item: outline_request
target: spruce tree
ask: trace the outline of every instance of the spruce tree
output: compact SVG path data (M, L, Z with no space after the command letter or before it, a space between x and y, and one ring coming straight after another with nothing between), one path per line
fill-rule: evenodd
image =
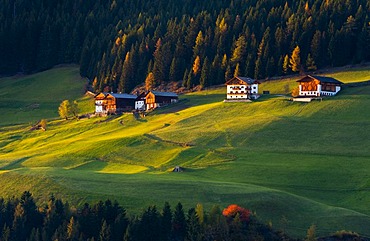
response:
M186 221L182 204L179 202L176 206L173 219L172 226L172 234L173 240L178 241L183 241L186 235Z
M210 65L207 57L206 57L203 64L201 72L200 80L200 84L202 88L203 88L210 85L210 78L209 80L210 72Z
M308 71L313 71L317 70L317 67L315 62L313 58L312 59L310 52L307 57L306 63L306 67Z

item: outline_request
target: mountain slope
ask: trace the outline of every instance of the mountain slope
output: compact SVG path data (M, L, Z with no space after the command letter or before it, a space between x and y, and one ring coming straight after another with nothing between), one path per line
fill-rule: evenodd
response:
M222 207L233 202L254 210L264 220L271 220L275 227L287 229L293 236L304 237L307 227L315 223L319 234L328 234L336 230L347 229L366 235L370 235L368 228L370 224L369 194L370 144L370 86L344 89L338 96L307 104L290 102L285 97L265 96L252 103L223 103L225 88L202 91L181 96L179 103L150 113L144 118L136 119L131 113L116 117L84 119L77 121L53 120L48 123L47 131L29 131L29 125L0 128L0 171L2 188L0 195L11 196L30 189L41 202L47 199L52 192L76 205L89 201L106 198L117 199L125 206L137 211L150 204L162 205L164 201L176 202L181 201L186 207L201 202L207 207L216 204ZM287 81L268 82L269 88L283 89ZM184 173L171 173L171 169L178 164L186 169ZM362 76L367 76L370 70L364 69ZM263 83L260 89L268 88Z

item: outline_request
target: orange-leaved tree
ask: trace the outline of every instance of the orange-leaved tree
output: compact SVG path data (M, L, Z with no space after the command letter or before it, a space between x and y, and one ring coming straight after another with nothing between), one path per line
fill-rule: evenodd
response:
M243 221L248 222L250 218L251 212L250 210L246 209L235 204L232 204L225 208L222 213L226 218L230 220L234 219L238 214L240 221Z

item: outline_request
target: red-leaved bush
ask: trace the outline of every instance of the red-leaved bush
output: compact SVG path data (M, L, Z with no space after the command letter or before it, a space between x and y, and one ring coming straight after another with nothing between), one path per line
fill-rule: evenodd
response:
M245 222L249 221L250 215L251 215L251 211L247 209L241 207L235 204L232 204L225 208L222 213L225 217L229 219L233 219L238 213L240 221L245 221Z

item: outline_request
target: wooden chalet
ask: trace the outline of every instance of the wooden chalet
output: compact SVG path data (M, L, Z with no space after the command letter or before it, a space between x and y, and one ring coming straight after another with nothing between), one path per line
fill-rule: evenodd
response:
M137 97L138 96L129 94L109 93L104 92L97 94L95 97L95 113L104 115L107 114L116 114L124 112L133 110L135 107L135 102Z
M153 109L164 106L169 104L178 102L178 96L176 93L170 92L169 92L149 91L146 95L145 97L146 107L147 110Z
M308 75L297 81L299 84L299 97L313 97L332 96L336 95L341 89L341 85L343 85L343 83L333 78L329 77L319 76Z
M241 100L252 99L256 99L259 97L258 92L258 85L261 84L257 81L248 77L241 77L237 76L232 78L226 82L227 88L227 100Z

